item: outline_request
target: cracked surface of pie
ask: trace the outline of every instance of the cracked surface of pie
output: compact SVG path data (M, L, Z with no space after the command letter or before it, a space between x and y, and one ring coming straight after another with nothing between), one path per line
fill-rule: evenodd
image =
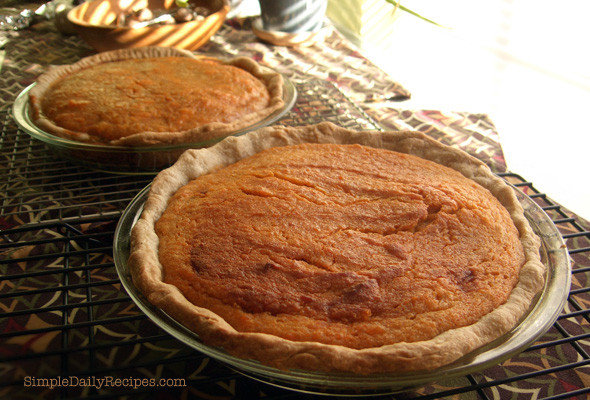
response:
M163 267L164 281L176 286L191 303L217 313L239 332L263 332L294 341L308 341L340 345L354 349L372 348L394 343L426 341L448 330L470 325L505 302L517 283L525 257L519 234L506 210L490 192L454 170L415 156L357 145L302 144L272 148L191 181L176 192L155 227L159 240L159 259Z

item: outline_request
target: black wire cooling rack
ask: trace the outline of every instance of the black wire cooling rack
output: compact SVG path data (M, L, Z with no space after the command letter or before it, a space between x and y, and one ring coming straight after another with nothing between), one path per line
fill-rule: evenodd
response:
M0 398L15 399L137 398L178 399L310 399L316 396L274 387L244 376L184 345L152 323L133 303L120 284L112 258L112 240L119 217L136 194L152 180L151 176L113 175L89 170L58 158L42 144L18 129L8 112L3 112L0 136L0 214ZM517 174L502 172L501 177L512 183L542 207L556 225L566 241L573 264L572 286L566 308L549 332L525 352L498 366L467 376L434 383L402 393L381 397L407 399L495 399L588 398L590 382L590 234L587 223L570 213ZM297 83L299 96L295 107L281 123L299 125L329 120L343 126L361 129L378 129L377 125L328 83ZM101 378L111 380L101 387Z

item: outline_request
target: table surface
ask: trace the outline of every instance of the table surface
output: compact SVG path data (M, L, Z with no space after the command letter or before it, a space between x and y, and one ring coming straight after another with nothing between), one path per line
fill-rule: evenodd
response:
M313 398L317 397L271 386L242 375L184 345L155 325L135 306L119 282L112 255L112 237L119 218L130 200L153 179L149 176L112 175L86 169L57 156L18 128L11 116L11 106L17 95L51 65L70 63L95 52L77 37L59 34L51 22L43 22L21 31L1 32L7 40L2 51L0 78L0 114L4 124L0 136L1 179L0 255L0 397L12 399L102 397L132 395L139 398L172 393L179 398ZM228 20L216 35L197 52L221 57L248 56L281 72L293 82L299 94L295 106L279 123L289 125L303 125L327 120L350 128L384 130L417 129L441 142L462 149L487 163L491 169L529 195L549 216L563 236L572 260L572 284L567 305L553 327L526 351L498 365L470 375L443 380L399 394L396 398L526 399L535 398L587 398L590 385L590 282L590 241L589 224L537 190L532 182L512 171L507 171L498 135L492 121L484 114L443 112L435 110L404 110L403 103L412 93L369 61L331 26L323 40L308 47L277 47L259 41L251 31L252 18ZM148 387L99 388L87 386L47 388L31 378L62 378L71 377L184 378L186 386L156 390Z

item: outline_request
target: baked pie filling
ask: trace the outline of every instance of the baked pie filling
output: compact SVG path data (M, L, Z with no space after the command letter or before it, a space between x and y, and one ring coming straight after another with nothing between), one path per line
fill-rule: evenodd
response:
M525 258L518 233L505 208L485 189L454 171L418 157L357 145L303 144L294 146L272 148L220 170L193 180L176 192L155 227L159 238L159 257L164 269L164 281L177 287L194 304L214 311L239 331L268 333L294 341L314 341L359 349L395 343L428 340L447 330L470 325L505 302L516 283Z

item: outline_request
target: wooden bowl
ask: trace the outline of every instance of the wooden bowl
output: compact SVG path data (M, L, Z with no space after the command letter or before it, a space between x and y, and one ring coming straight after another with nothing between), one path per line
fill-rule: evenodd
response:
M121 27L116 25L117 18L120 14L141 9L147 7L151 9L170 9L174 7L174 0L93 0L82 4L69 11L67 17L81 38L99 52L124 48L150 46L172 47L194 51L205 44L224 22L230 7L226 0L198 0L199 5L209 8L213 12L204 19L169 25L154 25L137 28Z

